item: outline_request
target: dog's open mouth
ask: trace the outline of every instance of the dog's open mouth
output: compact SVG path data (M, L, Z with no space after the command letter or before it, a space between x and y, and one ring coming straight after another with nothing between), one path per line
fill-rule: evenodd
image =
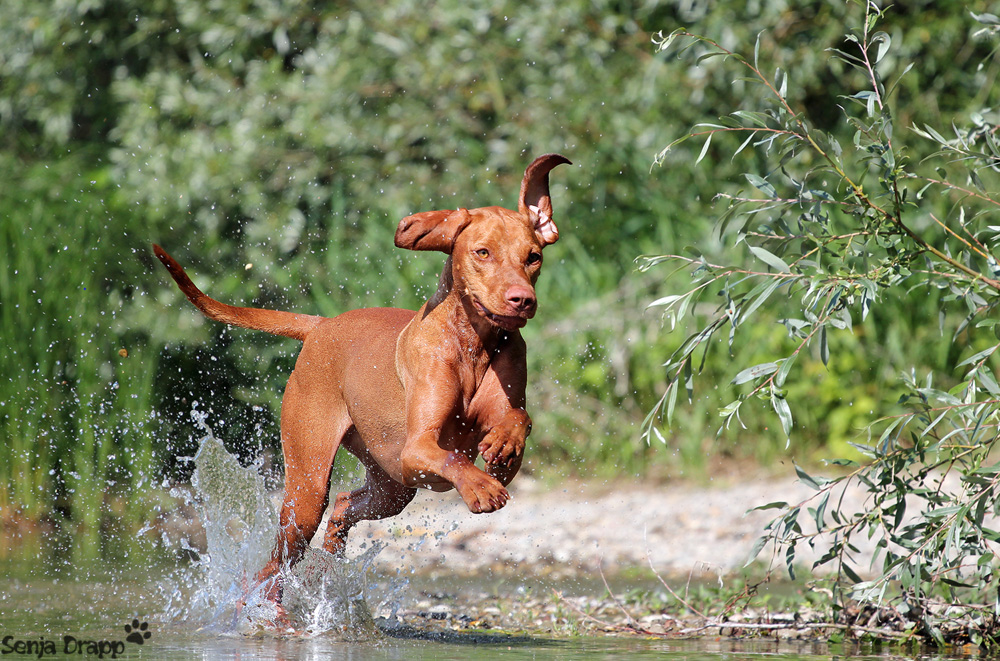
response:
M479 300L474 294L471 298L474 305L481 315L494 325L505 330L511 331L519 329L526 325L528 317L519 315L501 315L490 312Z

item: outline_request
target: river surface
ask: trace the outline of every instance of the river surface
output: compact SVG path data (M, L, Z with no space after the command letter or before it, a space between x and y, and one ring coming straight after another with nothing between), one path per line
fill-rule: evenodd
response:
M567 628L544 627L511 633L500 630L455 630L463 606L435 611L449 594L494 594L505 596L509 608L535 608L527 593L558 589L569 595L601 592L600 582L557 579L501 582L493 575L455 577L445 581L427 576L383 576L352 563L348 572L334 569L325 589L313 590L313 600L300 594L299 631L287 632L260 625L248 627L235 624L234 611L198 582L212 580L198 562L146 550L121 559L88 562L80 566L67 559L39 561L25 555L0 562L5 571L0 577L0 658L311 659L580 659L732 659L806 660L915 658L938 659L960 658L962 654L911 653L804 641L779 641L772 638L736 639L714 636L683 639L619 636L572 635ZM406 617L423 609L431 610L420 618Z
M435 627L386 626L385 622L353 631L327 631L305 634L286 634L271 632L241 633L204 622L174 620L162 610L160 579L135 572L130 578L111 574L89 579L42 578L0 579L0 651L4 658L63 658L250 659L490 659L498 657L513 659L646 658L669 659L834 659L838 658L877 659L902 657L847 647L814 643L704 638L689 640L669 640L635 637L553 636L488 632L454 632ZM956 658L936 655L908 655L904 658Z
M107 577L97 580L35 579L0 579L0 653L5 658L53 658L262 659L519 659L708 659L829 660L843 658L868 659L905 658L946 659L956 655L912 654L880 654L873 650L813 643L709 638L670 640L624 637L517 635L488 632L452 632L433 627L377 627L353 632L328 631L311 634L258 633L246 635L194 622L175 622L158 610L159 587L142 575L127 579Z

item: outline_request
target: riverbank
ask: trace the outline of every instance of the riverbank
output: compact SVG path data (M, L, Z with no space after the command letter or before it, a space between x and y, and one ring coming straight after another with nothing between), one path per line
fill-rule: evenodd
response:
M639 635L659 637L746 637L803 643L874 640L920 645L928 637L919 615L876 604L846 604L846 610L835 614L829 590L809 580L833 568L812 572L812 564L830 548L821 537L797 550L798 580L790 582L781 557L769 572L772 549L768 546L750 563L754 547L777 510L753 510L778 501L799 505L817 492L794 477L746 476L728 483L703 485L633 483L613 485L571 482L554 489L526 480L511 486L512 500L499 513L471 515L454 493L421 493L403 514L388 521L365 522L354 529L347 554L361 553L375 543L382 547L372 564L376 575L408 577L411 587L397 614L402 625L420 631L457 631L492 630L559 635ZM943 638L954 643L969 641L969 613L951 618L937 617ZM864 508L866 493L857 487L837 494L842 511L849 515ZM855 568L862 573L868 569L875 546L859 539ZM804 532L812 532L809 516L799 517ZM973 653L974 649L954 648L957 654Z
M533 573L592 574L600 568L608 572L634 567L651 568L663 576L705 579L729 575L745 566L767 523L775 516L775 510L748 511L777 500L797 504L816 492L796 479L762 476L709 486L637 483L607 484L567 482L553 488L520 477L509 487L513 498L501 511L480 515L471 514L454 492L419 494L405 512L389 520L361 522L352 532L347 553L359 553L374 542L384 546L375 562L382 569L408 567L417 572L470 573L530 568ZM816 550L803 549L797 558L807 567L826 549L820 545ZM848 493L848 506L860 507L864 496ZM758 558L767 561L767 549Z

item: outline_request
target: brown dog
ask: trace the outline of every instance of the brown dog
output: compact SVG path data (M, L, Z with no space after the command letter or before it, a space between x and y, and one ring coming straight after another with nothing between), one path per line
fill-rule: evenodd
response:
M524 173L517 212L499 207L422 212L403 219L396 230L395 246L413 250L438 250L449 254L435 294L416 312L387 308L358 309L332 318L224 305L203 294L170 256L157 245L153 250L190 301L210 319L302 340L304 344L283 395L281 431L286 477L278 540L270 560L256 577L263 582L277 575L283 563L292 564L301 557L318 528L329 501L330 475L336 453L342 444L366 466L366 482L359 490L337 494L322 547L333 554L343 553L349 529L359 521L392 517L403 510L420 487L441 491L455 488L473 513L492 512L504 506L510 497L505 487L518 472L531 423L525 410L526 352L519 330L536 312L534 284L541 268L543 247L558 240L548 185L549 170L569 161L559 154L548 154L533 160ZM280 587L275 580L268 595L280 600ZM473 465L478 453L483 455L485 471Z

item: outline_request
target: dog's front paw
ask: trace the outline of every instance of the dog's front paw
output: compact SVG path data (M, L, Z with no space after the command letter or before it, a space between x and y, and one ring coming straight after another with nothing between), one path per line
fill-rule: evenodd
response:
M523 438L497 435L492 438L490 433L479 445L479 450L486 464L497 467L508 467L514 464L523 454L525 447L525 442Z
M489 432L478 445L478 449L487 465L497 468L509 468L518 463L523 455L526 445L526 438L530 430L530 422L524 424L496 427Z
M455 486L472 513L486 513L495 511L503 507L510 498L508 491L498 480L475 468L475 472L469 471Z

